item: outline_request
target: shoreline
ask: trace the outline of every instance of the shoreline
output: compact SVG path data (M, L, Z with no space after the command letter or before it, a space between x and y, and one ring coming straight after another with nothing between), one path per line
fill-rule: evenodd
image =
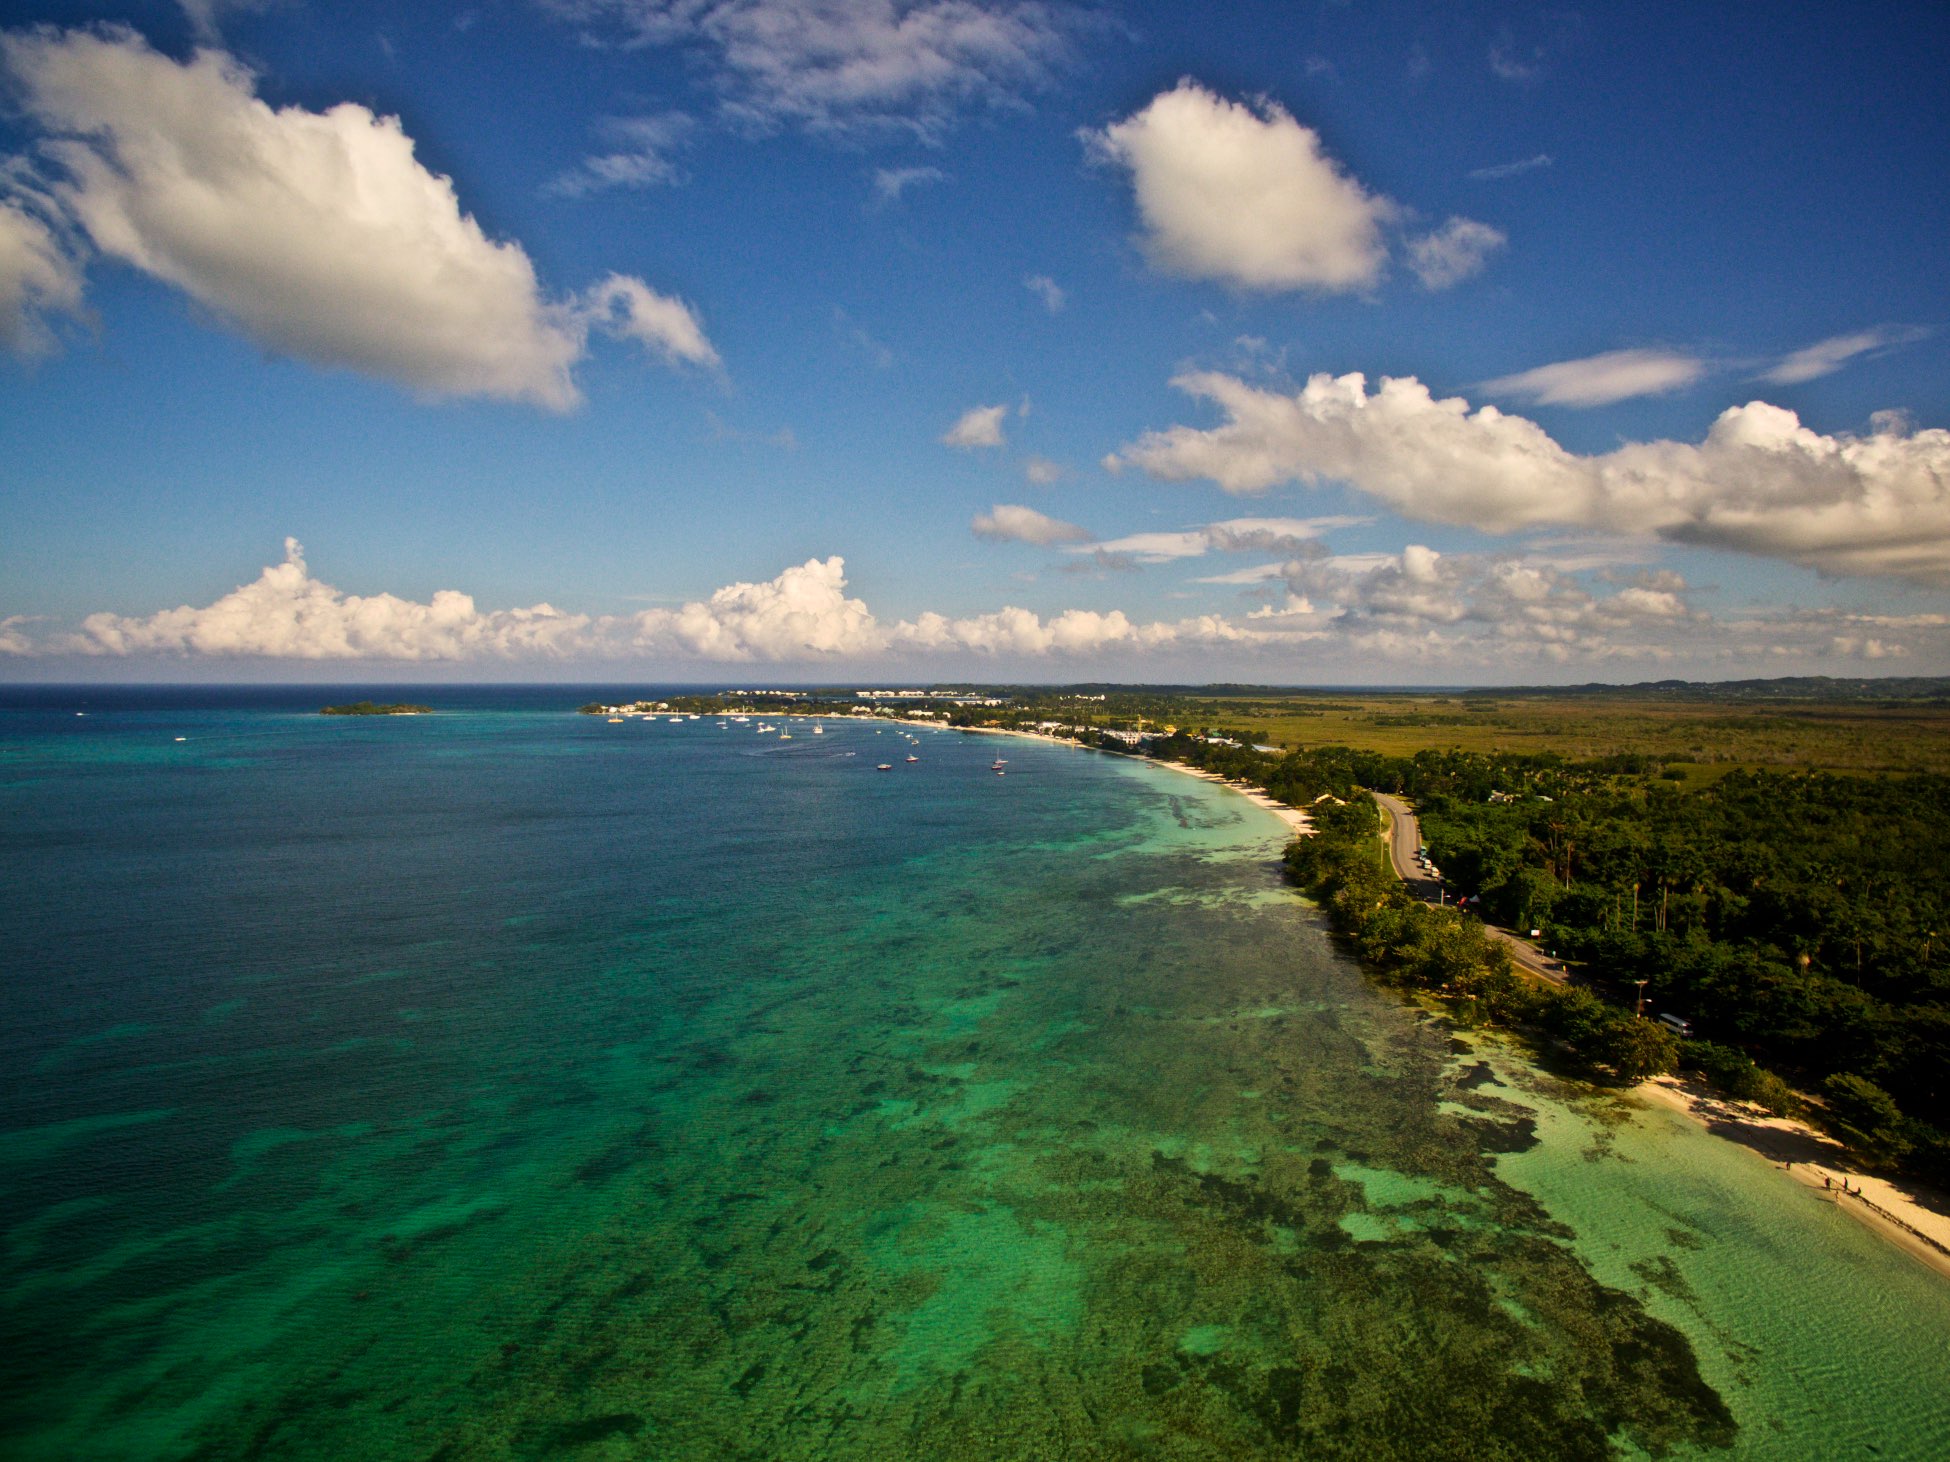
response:
M1681 1115L1713 1135L1762 1156L1817 1201L1831 1201L1882 1241L1946 1279L1950 1279L1950 1200L1921 1187L1861 1172L1848 1163L1841 1144L1806 1123L1778 1116L1757 1105L1732 1099L1695 1080L1670 1074L1654 1077L1629 1090L1630 1096ZM1296 837L1313 831L1305 813L1276 801L1262 791L1180 763L1136 756L1131 758L1227 788L1281 818ZM1066 738L1002 727L953 727L971 733L1012 736L1092 750Z
M1177 772L1230 790L1277 817L1285 823L1294 836L1306 836L1312 833L1312 824L1306 813L1277 801L1260 789L1224 778L1215 773L1176 762L1086 746L1066 738L1012 728L968 726L946 728L964 733L1011 736L1121 756L1144 765ZM936 724L927 722L911 722L920 725Z
M1875 1235L1946 1279L1950 1279L1950 1201L1918 1185L1860 1172L1848 1163L1841 1144L1804 1122L1778 1116L1755 1104L1734 1100L1700 1083L1674 1075L1661 1075L1632 1088L1629 1095L1687 1118L1717 1137L1744 1147L1764 1158L1818 1200L1832 1202Z

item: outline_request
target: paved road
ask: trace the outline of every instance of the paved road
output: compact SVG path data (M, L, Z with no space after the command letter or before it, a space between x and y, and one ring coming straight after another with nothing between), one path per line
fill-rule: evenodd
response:
M1427 875L1415 859L1422 842L1418 823L1413 812L1403 800L1390 794L1375 792L1374 797L1388 819L1388 829L1384 836L1389 845L1394 872L1416 897L1433 904L1441 901L1441 884ZM1511 931L1483 921L1485 932L1509 946L1514 963L1524 972L1553 983L1562 984L1567 981L1563 967L1530 942Z

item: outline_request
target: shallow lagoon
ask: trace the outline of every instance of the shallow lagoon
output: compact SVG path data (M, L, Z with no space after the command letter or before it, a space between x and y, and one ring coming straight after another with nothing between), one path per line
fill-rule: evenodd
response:
M17 1456L270 1457L1593 1457L1661 1448L1751 1456L1937 1456L1950 1449L1950 1295L1939 1281L1741 1152L1659 1111L1634 1115L1463 1042L1372 988L1277 877L1280 824L1226 791L1162 770L1035 743L922 732L914 765L893 730L833 724L819 737L561 715L572 696L473 692L473 709L414 720L328 721L271 702L101 698L87 719L41 702L7 712L0 761L12 968L4 997L0 1323L18 1364L0 1388L0 1426Z

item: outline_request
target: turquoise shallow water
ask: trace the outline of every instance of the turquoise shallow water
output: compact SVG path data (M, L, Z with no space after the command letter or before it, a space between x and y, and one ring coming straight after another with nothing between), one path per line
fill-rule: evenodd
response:
M1373 990L1276 875L1281 825L1225 791L1158 769L1018 740L923 734L832 724L824 736L574 717L560 692L423 692L441 716L351 723L305 714L323 694L13 695L0 710L1 915L10 934L0 1051L0 1437L16 1457L1591 1457L1656 1449L1762 1457L1945 1455L1947 1288L1735 1150L1657 1112L1635 1117L1452 1035Z

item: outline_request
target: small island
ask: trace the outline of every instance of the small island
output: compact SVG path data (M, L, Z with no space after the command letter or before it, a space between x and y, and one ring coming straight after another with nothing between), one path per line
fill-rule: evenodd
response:
M331 716L427 715L432 710L428 706L404 703L380 704L367 700L344 705L328 706L321 709L321 714Z

